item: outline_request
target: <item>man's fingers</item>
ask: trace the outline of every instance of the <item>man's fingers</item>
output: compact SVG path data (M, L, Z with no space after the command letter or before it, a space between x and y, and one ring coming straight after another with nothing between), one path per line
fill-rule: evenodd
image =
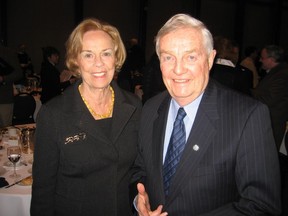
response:
M145 188L143 184L142 183L138 183L137 186L138 191L142 196L145 192Z
M166 212L162 213L163 206L161 205L158 206L156 210L152 211L151 212L150 205L148 195L145 190L145 188L143 184L142 183L138 183L137 186L138 193L137 202L137 207L140 216L166 216L169 214Z

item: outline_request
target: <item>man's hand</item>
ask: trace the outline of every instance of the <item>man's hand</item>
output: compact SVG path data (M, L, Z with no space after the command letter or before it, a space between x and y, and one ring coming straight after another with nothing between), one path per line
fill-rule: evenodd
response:
M138 191L137 202L137 207L139 216L167 216L168 214L167 212L161 213L162 211L163 206L161 205L159 205L155 211L151 211L150 206L148 194L146 193L144 185L140 183L138 183L137 186Z

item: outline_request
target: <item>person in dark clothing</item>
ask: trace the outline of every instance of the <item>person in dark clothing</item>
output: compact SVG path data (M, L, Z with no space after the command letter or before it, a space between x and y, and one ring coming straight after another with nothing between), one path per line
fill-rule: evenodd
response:
M34 69L31 58L30 57L26 51L26 45L24 44L20 44L19 46L19 50L17 54L20 66L22 68L23 74L24 79L26 76L33 75L34 71Z
M121 70L118 75L118 84L126 90L130 91L134 93L135 91L135 87L138 85L142 85L142 81L143 75L141 71L145 64L145 56L143 48L139 45L138 40L137 38L131 38L129 41L129 46L127 50L127 58ZM129 83L128 89L127 87L127 83Z
M215 55L212 36L210 32L202 22L185 14L177 14L166 22L158 32L156 38L156 52L159 57L163 80L168 90L155 96L145 103L141 115L138 144L139 154L135 162L133 179L137 182L138 193L134 203L137 210L141 216L160 216L173 215L181 216L264 215L279 215L281 211L280 174L277 153L270 123L269 111L266 105L245 95L224 87L209 78L209 71L212 67Z
M143 85L142 87L143 91L142 102L145 103L148 99L165 90L166 88L162 78L162 74L160 68L160 64L159 59L155 51L151 57L151 58L147 65L144 67L142 71L143 75Z
M253 88L254 88L258 85L260 77L259 78L258 67L256 66L256 62L259 61L259 52L257 47L253 46L250 46L246 47L244 52L245 54L245 58L241 60L240 65L248 69L252 72L253 76Z
M216 80L223 85L245 94L251 95L251 90L253 87L253 76L252 72L248 69L243 67L238 64L239 53L239 49L237 45L235 45L230 39L220 36L214 37L214 46L217 52L216 58L212 68L210 72L210 77Z
M33 176L31 207L31 216L88 216L92 215L101 216L132 216L132 204L129 199L130 192L129 188L132 172L132 167L137 155L139 121L142 107L142 103L138 97L130 92L122 90L113 79L116 71L120 69L126 57L126 51L119 32L114 26L95 19L85 19L77 26L70 35L66 43L66 65L78 79L76 83L67 88L63 94L52 99L42 106L37 117L37 125L34 151Z
M0 128L12 125L13 109L14 104L14 100L13 83L21 79L22 78L22 74L21 69L17 61L17 54L15 51L8 47L2 46L0 43Z
M251 95L252 83L253 77L252 73L243 67L233 67L226 65L218 64L214 64L210 73L211 77L216 80L223 85L224 85L238 91L248 95Z
M45 103L54 97L61 94L64 89L70 85L73 80L68 80L61 82L60 77L60 72L56 66L57 65L59 61L60 53L56 48L50 46L42 48L43 54L43 63L42 61L40 76L41 74L41 83L42 87L41 100L42 103Z
M284 60L284 51L281 47L274 45L269 45L264 47L261 51L261 56L260 60L262 64L262 68L266 71L267 75L261 80L256 88L252 90L253 97L259 100L263 103L267 105L270 111L271 118L273 131L276 145L279 151L281 143L285 133L286 126L286 122L288 119L288 64Z

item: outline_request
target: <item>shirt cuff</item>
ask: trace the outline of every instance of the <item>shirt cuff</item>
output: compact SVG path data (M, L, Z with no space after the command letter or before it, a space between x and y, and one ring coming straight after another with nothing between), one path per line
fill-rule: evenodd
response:
M137 201L138 195L136 195L133 201L133 205L136 211L139 212L137 206Z

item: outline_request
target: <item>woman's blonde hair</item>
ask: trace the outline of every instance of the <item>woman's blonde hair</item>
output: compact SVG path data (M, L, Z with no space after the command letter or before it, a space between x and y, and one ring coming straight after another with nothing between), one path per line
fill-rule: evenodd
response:
M121 38L119 31L113 26L109 24L93 18L89 18L82 21L73 31L70 35L66 43L66 65L68 69L72 72L74 76L79 77L80 73L79 72L79 67L77 61L77 56L81 53L83 44L83 35L89 31L100 30L105 32L111 37L113 42L115 46L115 50L116 63L115 67L116 71L120 70L126 58L126 50Z

